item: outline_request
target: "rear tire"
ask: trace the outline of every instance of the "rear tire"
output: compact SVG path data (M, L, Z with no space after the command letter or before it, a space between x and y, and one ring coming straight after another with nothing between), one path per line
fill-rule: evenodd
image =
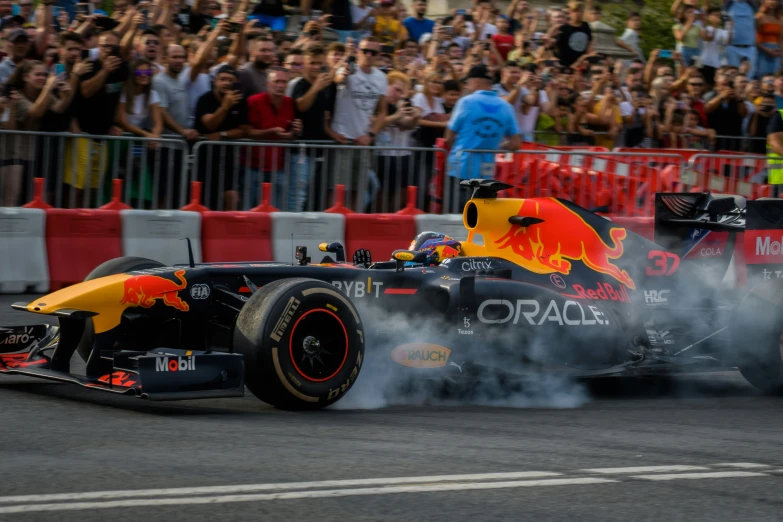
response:
M744 378L755 387L767 394L779 395L783 393L783 303L778 303L778 295L782 288L778 285L771 284L756 287L742 300L735 316L735 322L732 329L734 360Z
M146 258L127 256L109 260L96 267L87 276L83 281L88 281L112 275L138 270L154 268L165 267L163 263ZM84 332L77 348L77 352L84 362L87 362L94 343L94 326L91 318L85 320Z
M236 322L233 337L234 351L243 355L245 366L245 384L257 398L280 409L291 410L313 410L323 408L338 401L355 383L364 358L364 329L357 310L347 297L332 285L318 280L294 278L276 281L263 287L252 295L241 311Z

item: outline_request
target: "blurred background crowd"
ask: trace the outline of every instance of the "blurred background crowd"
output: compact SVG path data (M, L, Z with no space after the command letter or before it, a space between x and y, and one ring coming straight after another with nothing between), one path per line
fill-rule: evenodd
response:
M386 211L402 205L399 193L406 185L428 186L434 159L431 150L443 136L456 103L465 95L470 68L483 63L493 78L493 90L513 107L522 141L554 145L724 150L765 153L767 131L783 105L782 47L783 9L779 0L725 0L720 6L705 0L676 0L669 10L670 45L645 52L646 18L631 6L623 11L624 27L606 24L598 2L537 5L527 0L467 0L463 7L450 2L441 13L425 0L115 0L76 3L71 0L0 0L0 206L16 206L27 199L32 177L46 173L48 190L59 206L76 206L105 199L111 178L135 176L126 193L148 207L176 206L182 185L178 172L205 182L205 203L215 209L248 208L258 204L260 183L273 181L275 205L289 210L318 209L330 204L335 183L346 184L358 198L355 208L378 208L382 192ZM193 147L204 142L281 142L276 147Z

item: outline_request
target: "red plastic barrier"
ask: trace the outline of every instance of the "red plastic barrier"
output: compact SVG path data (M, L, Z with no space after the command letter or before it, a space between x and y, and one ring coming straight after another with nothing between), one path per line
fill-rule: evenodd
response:
M654 241L654 217L616 217L612 216L612 222L648 239Z
M271 237L272 224L270 214L263 212L242 212L208 211L202 213L202 256L204 262L261 261L273 260Z
M346 258L349 259L357 249L365 249L370 250L374 261L389 260L394 250L407 248L417 232L414 216L397 214L347 214L345 224Z
M123 255L121 233L122 229L119 211L111 210L83 209L58 209L52 208L46 210L46 239L48 263L51 283L50 290L53 291L80 282L97 266L106 261Z

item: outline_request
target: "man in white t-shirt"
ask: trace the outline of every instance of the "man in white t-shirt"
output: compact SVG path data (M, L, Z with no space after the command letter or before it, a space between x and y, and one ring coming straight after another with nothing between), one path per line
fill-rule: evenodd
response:
M330 133L338 143L345 144L351 142L361 147L372 147L377 134L383 127L387 112L387 99L388 81L385 74L374 66L380 52L380 43L371 37L360 41L358 53L354 63L354 48L349 48L348 65L337 72L334 82L338 85L334 109L334 114L330 124ZM342 149L336 154L335 183L346 185L346 195L358 192L362 193L377 186L377 178L371 168L371 152L369 148L359 151ZM362 211L373 198L371 194L363 203L356 202L355 210Z

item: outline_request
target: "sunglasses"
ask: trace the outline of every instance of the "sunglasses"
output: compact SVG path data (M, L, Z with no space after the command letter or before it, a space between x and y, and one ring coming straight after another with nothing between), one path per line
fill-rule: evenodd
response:
M689 83L690 86L704 86L704 83L700 82L696 82L698 83Z
M154 73L150 70L136 70L135 73L135 75L140 77L143 76L151 77L153 74Z
M365 49L361 49L362 53L366 55L378 56L379 52L375 50L369 49L363 48Z

